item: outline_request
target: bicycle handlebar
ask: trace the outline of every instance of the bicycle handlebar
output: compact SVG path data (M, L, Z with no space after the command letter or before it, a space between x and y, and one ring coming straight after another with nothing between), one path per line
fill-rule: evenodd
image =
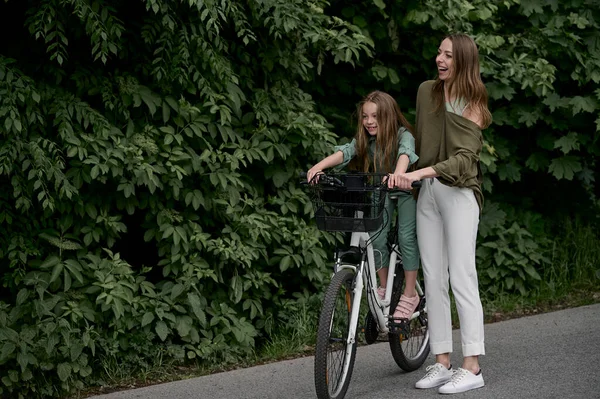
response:
M325 172L321 172L313 176L312 180L318 179L314 184L329 186L339 188L345 188L346 186L341 180L334 176L327 175ZM381 188L386 191L405 191L395 188L388 188L387 184L388 176L384 176L386 178L382 179ZM418 188L422 186L422 180L412 182L411 186L414 188ZM301 172L300 177L304 179L308 176L306 172ZM305 179L301 184L313 184Z

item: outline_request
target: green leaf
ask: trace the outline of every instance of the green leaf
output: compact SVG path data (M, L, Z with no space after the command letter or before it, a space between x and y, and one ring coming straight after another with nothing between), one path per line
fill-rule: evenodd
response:
M175 284L172 288L170 297L172 301L173 300L176 299L184 290L184 286L181 284Z
M291 172L281 171L276 171L273 175L273 181L276 187L279 188L283 187L286 182L288 181L291 176Z
M493 82L495 83L490 83L486 84L488 91L489 96L494 100L498 100L505 97L508 101L512 100L515 93L515 90L511 86L504 84L497 83Z
M166 101L165 100L162 104L162 111L163 123L167 123L170 118L170 108Z
M508 162L510 163L500 164L498 167L498 175L501 180L507 180L512 182L521 180L521 167L513 161Z
M13 354L16 348L15 344L11 342L5 342L2 346L2 348L0 352L0 363L5 363L9 358L9 356Z
M52 267L56 265L56 264L60 262L60 258L56 256L52 256L48 258L40 265L40 268L44 269Z
M155 330L161 341L165 341L169 333L169 329L164 321L161 320L156 323Z
M69 348L71 361L73 362L77 361L77 360L83 351L84 347L79 340L72 341Z
M292 262L292 257L288 255L283 257L280 263L280 269L282 272L288 269L290 266Z
M243 293L243 289L242 278L238 275L234 275L231 279L230 284L232 291L230 297L233 302L234 303L238 303L241 301Z
M529 168L534 171L544 170L549 166L549 162L548 158L546 154L542 152L534 152L527 158L526 165Z
M18 293L16 299L16 304L18 305L22 305L26 301L29 296L29 289L25 288L22 288Z
M524 269L527 273L528 274L536 280L541 280L541 278L540 276L533 266L529 265L526 265Z
M56 281L62 272L64 268L64 264L59 262L55 265L51 276L50 283Z
M177 318L176 328L178 333L181 337L185 337L189 335L192 327L192 319L188 316L181 316Z
M400 79L398 75L394 69L390 68L388 68L388 75L392 84L396 84L400 83Z
M578 179L589 185L593 183L595 180L595 176L593 170L590 169L586 167L584 167L581 172L580 171L577 175Z
M60 379L63 382L67 380L71 374L71 365L67 363L60 363L57 367L57 372Z
M569 99L565 98L561 98L558 94L554 93L548 94L542 103L550 107L552 113L553 112L559 108L564 108L568 106L569 104Z
M582 166L579 160L579 157L571 156L564 156L562 157L553 159L550 164L548 171L550 173L556 178L560 180L562 179L571 180L573 179L575 173L582 171Z
M532 15L531 14L535 13L542 14L544 13L542 6L542 4L538 1L540 0L527 0L521 2L521 11L524 15L528 17Z
M572 150L578 150L580 145L578 141L578 137L577 133L571 132L557 140L554 145L554 148L559 148L565 154L569 153Z
M520 116L518 120L519 123L525 123L526 127L531 127L535 125L539 118L539 116L537 112L531 112L527 111L524 109L517 111Z
M144 327L149 324L153 321L155 317L153 312L146 312L142 318L141 327Z
M199 298L196 294L192 293L188 293L188 300L192 308L192 310L202 326L205 327L207 322L206 317L206 315L202 308L201 302Z
M570 103L573 107L573 116L581 112L588 112L593 113L597 107L596 102L593 97L589 97L576 96L570 100Z
M384 10L386 6L383 0L373 0L373 2L379 9Z
M506 285L506 287L511 290L514 284L514 278L512 277L508 277L505 279Z

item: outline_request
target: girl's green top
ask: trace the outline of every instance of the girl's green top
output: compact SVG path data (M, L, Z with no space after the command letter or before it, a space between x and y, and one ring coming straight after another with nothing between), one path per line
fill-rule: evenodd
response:
M417 96L416 113L416 151L419 155L417 169L432 167L438 176L440 182L449 186L471 188L474 193L481 212L483 205L483 194L481 189L482 177L479 160L483 144L482 132L478 125L460 115L444 110L436 112L431 92L434 81L426 81L420 85Z
M415 163L419 158L415 152L415 140L412 134L405 128L401 127L398 131L398 151L396 161L403 153L409 157L409 166ZM343 154L343 163L339 165L339 169L345 167L356 155L356 139L354 139L349 143L334 147L334 152L341 151ZM369 149L371 158L372 160L376 147L376 137L369 137ZM392 167L392 173L395 168L395 163Z

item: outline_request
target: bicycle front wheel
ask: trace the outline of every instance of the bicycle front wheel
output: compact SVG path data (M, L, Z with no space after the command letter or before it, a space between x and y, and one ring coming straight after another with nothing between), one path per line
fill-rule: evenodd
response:
M326 292L321 311L319 322L315 355L314 372L316 392L319 399L342 399L347 391L353 369L356 352L356 326L350 326L350 319L354 296L352 290L354 284L355 274L352 270L343 269L335 274ZM352 327L355 332L355 338L349 343L349 332Z

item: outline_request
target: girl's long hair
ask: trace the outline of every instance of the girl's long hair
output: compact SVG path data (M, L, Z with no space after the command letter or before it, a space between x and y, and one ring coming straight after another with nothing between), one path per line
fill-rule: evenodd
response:
M432 96L438 113L444 106L444 86L447 85L449 97L463 99L468 103L467 107L475 111L481 116L482 124L482 128L486 128L491 124L492 118L488 108L488 97L486 88L481 79L480 72L479 56L477 46L473 39L464 34L453 34L445 37L452 42L452 48L453 68L452 75L446 81L440 80L438 76L432 88Z
M389 94L379 91L373 91L365 97L362 100L357 106L357 132L355 137L356 141L356 155L350 163L348 167L363 172L390 173L394 171L397 157L398 147L398 131L401 125L412 133L412 127L403 115L398 104ZM369 138L371 137L363 125L362 118L364 104L369 102L373 103L377 105L377 120L378 130L376 136L376 149L374 152L374 159L371 159L369 152Z

